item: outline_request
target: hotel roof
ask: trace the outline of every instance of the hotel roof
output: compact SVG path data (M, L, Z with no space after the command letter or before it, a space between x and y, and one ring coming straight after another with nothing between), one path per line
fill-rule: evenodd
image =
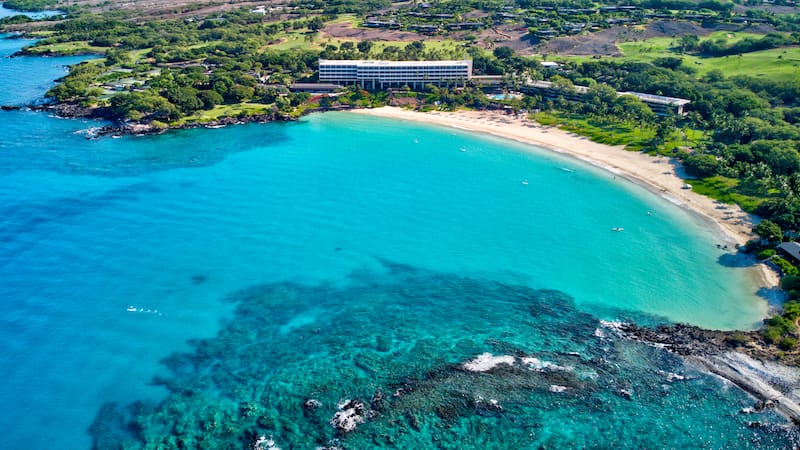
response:
M355 65L362 66L385 67L410 66L430 66L453 65L471 64L471 60L450 60L432 61L428 60L424 61L397 61L375 60L333 60L319 59L319 65Z

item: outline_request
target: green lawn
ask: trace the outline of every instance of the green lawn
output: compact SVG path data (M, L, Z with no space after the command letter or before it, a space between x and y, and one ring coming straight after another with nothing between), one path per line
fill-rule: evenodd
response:
M635 150L641 150L654 134L652 129L639 127L634 124L620 122L616 123L602 123L594 119L575 115L542 112L534 115L534 119L541 124L547 126L557 126L562 129L588 138L595 142L611 145L625 145L636 146Z
M279 50L287 50L300 48L305 49L320 49L325 44L320 41L319 35L314 34L314 35L303 32L291 32L287 33L282 33L275 37L281 41L278 43L268 47Z
M728 204L738 204L743 210L753 213L763 200L758 198L742 194L737 192L737 187L740 180L719 176L708 178L695 180L691 180L692 190L698 193Z
M642 127L635 123L625 122L606 123L590 117L560 113L541 112L532 116L536 121L545 126L557 126L562 129L586 137L595 142L611 145L624 145L626 150L637 151L643 151L653 154L660 154L668 156L674 156L673 149L695 148L711 139L707 133L700 130L678 128L674 130L664 143L654 148L650 143L655 135L655 129L647 127Z
M674 38L654 38L643 41L622 43L618 44L624 54L623 58L629 60L651 62L658 58L670 56L683 58L685 65L696 68L700 76L714 69L721 70L726 76L745 75L757 77L768 77L772 79L787 80L800 76L800 47L789 47L779 48L730 56L707 58L692 55L680 54L670 50L674 43ZM760 36L749 33L738 33L716 32L711 36L733 36L727 40L732 42L749 37L756 37ZM583 60L589 59L584 56Z
M438 40L424 40L425 48L427 50L454 50L459 49L459 51L465 51L464 44L450 39ZM372 53L381 53L383 49L389 46L394 46L402 48L409 44L409 42L397 41L373 41Z
M353 14L342 14L335 19L326 23L331 24L340 24L345 23L349 24L354 27L358 25L362 22L361 18Z
M716 68L720 70L727 76L744 75L767 78L775 80L787 80L796 79L800 74L800 47L787 47L724 57L712 58L699 58L693 63L701 75Z
M27 50L34 54L52 53L61 55L84 54L89 53L100 54L104 54L107 49L104 47L91 46L87 41L78 41L74 42L70 42L45 45L28 47Z
M696 57L685 55L678 55L670 50L677 44L677 39L670 37L660 37L658 38L651 38L646 40L626 42L618 44L627 59L646 61L651 61L654 59L667 56L682 56L686 58L690 58L701 59ZM706 40L724 39L729 43L734 43L749 37L750 38L760 39L763 35L753 33L720 31L712 33L708 36L701 38L701 41Z
M217 105L211 110L207 110L199 111L193 114L180 119L179 123L201 122L208 122L219 119L223 117L235 117L241 114L248 115L252 115L268 113L271 109L271 105L258 104L252 103L243 103L232 105Z

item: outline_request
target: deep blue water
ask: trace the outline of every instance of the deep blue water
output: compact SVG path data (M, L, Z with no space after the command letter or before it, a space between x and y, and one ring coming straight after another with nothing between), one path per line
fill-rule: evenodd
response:
M677 207L597 170L543 151L460 132L345 114L312 115L298 122L175 132L159 136L88 140L84 131L100 124L24 111L0 112L0 339L0 404L13 413L0 417L0 431L8 448L45 447L57 439L64 448L113 447L121 442L184 444L210 448L233 442L243 445L255 434L272 435L279 446L308 448L337 440L345 447L473 447L618 445L640 447L787 445L782 434L749 428L739 409L752 403L743 393L686 367L661 351L597 336L598 320L634 317L643 322L682 321L715 328L752 328L767 311L744 269L724 267L712 230ZM0 59L2 104L22 104L37 100L74 58ZM370 403L375 415L355 433L337 437L328 422L344 398ZM483 352L518 357L514 367L476 375L458 367ZM521 357L535 357L572 370L534 370L521 365ZM24 43L0 40L3 54L9 54ZM688 375L690 380L669 382L669 372ZM781 423L767 413L756 420ZM302 407L312 397L320 407Z
M24 46L32 43L34 41L22 39L1 39L5 35L0 34L0 54L2 70L1 75L3 88L0 92L0 106L18 106L33 103L42 98L44 93L53 85L53 80L66 74L66 67L88 58L84 57L28 58L10 58L9 56Z

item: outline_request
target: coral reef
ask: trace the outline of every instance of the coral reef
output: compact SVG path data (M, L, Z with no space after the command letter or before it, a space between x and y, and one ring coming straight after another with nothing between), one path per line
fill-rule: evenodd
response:
M307 286L285 283L257 286L232 294L227 300L236 303L236 312L215 337L191 342L192 352L174 353L163 361L170 374L153 380L169 392L159 404L105 405L90 430L96 448L431 448L585 447L596 443L653 448L667 441L676 446L738 447L756 441L763 448L786 447L789 437L770 426L750 427L751 420L738 411L753 404L744 393L728 392L717 379L687 369L676 355L601 331L600 320L578 310L569 297L558 291L540 290L386 263L384 273L354 273L346 286ZM757 416L761 424L783 420L767 408Z

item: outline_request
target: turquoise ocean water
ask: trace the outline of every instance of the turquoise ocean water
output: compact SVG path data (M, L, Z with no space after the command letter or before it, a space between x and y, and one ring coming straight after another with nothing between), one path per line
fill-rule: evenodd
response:
M684 366L665 352L605 336L598 320L679 321L723 329L753 328L767 312L745 269L727 267L716 236L706 225L671 204L603 172L550 153L458 131L340 113L309 116L298 122L173 132L160 136L88 140L85 131L101 124L24 111L0 112L0 339L0 402L10 413L0 416L5 447L113 448L161 443L168 447L245 448L262 434L283 448L314 448L318 446L426 448L645 447L786 447L792 438L773 427L749 427L748 422L783 423L770 413L753 417L738 413L754 401L736 389ZM34 102L75 58L0 59L0 105ZM347 399L363 403L365 420L354 433L338 434L328 422ZM513 363L482 374L464 370L462 364L484 353L511 356ZM0 39L0 52L6 56L24 43Z

